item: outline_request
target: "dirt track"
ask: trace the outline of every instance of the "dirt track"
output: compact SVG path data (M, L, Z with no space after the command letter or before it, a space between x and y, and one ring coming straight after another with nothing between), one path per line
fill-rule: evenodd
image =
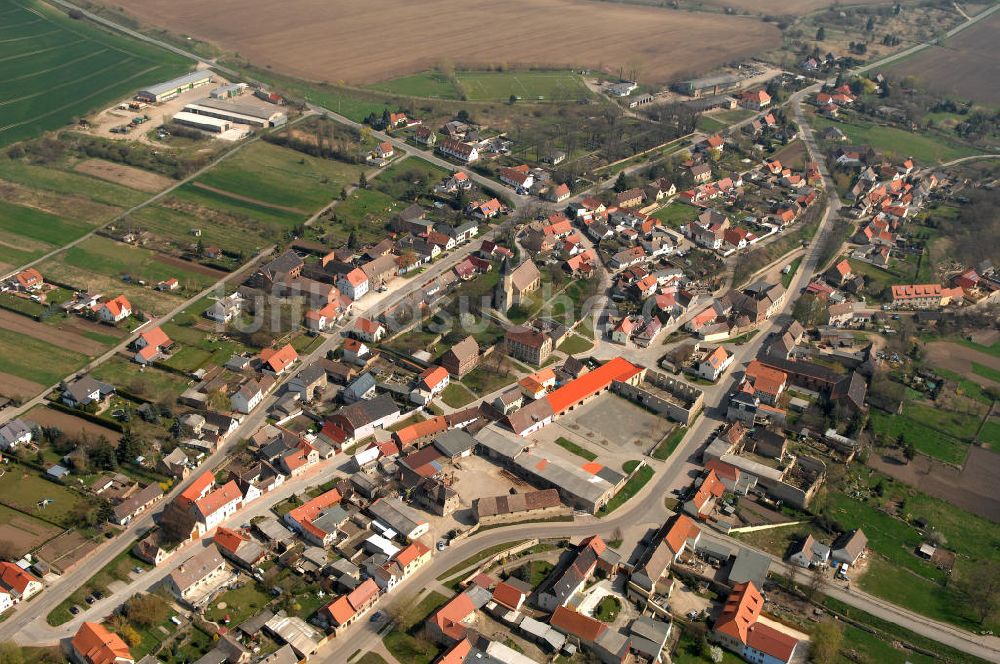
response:
M34 338L57 346L61 348L67 348L91 356L95 356L104 352L109 347L99 342L73 332L63 330L47 324L38 322L16 313L0 308L0 328L28 335Z
M928 364L959 373L971 380L985 387L1000 385L995 381L975 373L972 370L972 361L1000 371L1000 359L992 356L953 342L930 342L925 347Z
M749 18L582 0L512 0L503 3L475 0L460 4L444 0L427 0L417 3L400 0L383 0L376 9L366 0L291 0L284 2L221 0L209 4L200 0L124 0L117 4L144 22L207 41L229 51L235 51L255 65L309 80L363 84L432 68L446 61L460 67L480 67L499 64L561 66L612 69L638 67L641 81L662 82L687 74L702 72L778 45L781 36L774 24Z

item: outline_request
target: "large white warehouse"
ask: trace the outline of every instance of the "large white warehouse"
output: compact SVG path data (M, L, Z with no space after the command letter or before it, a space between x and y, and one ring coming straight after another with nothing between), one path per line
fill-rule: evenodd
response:
M212 72L208 70L194 71L174 79L151 86L140 90L136 96L137 99L151 103L160 102L171 99L186 91L208 84L212 82Z
M285 113L279 110L272 104L251 99L226 100L209 98L199 100L188 104L183 108L185 112L231 121L235 124L243 124L258 127L274 127L283 125L287 120Z

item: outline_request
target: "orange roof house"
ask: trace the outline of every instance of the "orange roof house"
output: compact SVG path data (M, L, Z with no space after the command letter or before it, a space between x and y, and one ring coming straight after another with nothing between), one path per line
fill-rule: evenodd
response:
M400 445L404 447L417 444L422 441L429 439L447 430L448 426L445 416L441 415L430 419L407 426L393 433L393 436Z
M431 620L433 627L445 638L454 641L462 640L466 634L468 624L476 609L475 605L467 593L461 592L434 614Z
M730 637L743 644L747 643L750 628L757 620L763 607L763 597L752 582L744 582L735 586L727 598L724 608L714 626L714 631Z
M39 580L16 564L8 561L0 561L0 588L18 593L24 600L38 592L41 588L41 584Z
M722 496L725 491L725 486L716 474L714 470L710 470L708 474L702 481L695 493L684 505L684 510L693 516L704 519L710 514L718 498Z
M745 372L745 378L753 387L755 393L765 395L767 400L772 402L777 399L786 387L787 381L787 373L767 366L757 360L753 360L747 366Z
M43 285L44 281L42 276L38 270L34 268L28 268L15 275L15 279L22 290L33 290L38 288Z
M693 520L683 514L678 514L673 523L664 536L664 540L673 554L675 559L684 551L688 542L696 542L700 535L700 530Z
M260 356L264 369L269 370L277 375L284 373L299 357L296 351L289 343L279 349L268 348L261 351Z
M200 499L207 495L215 483L215 477L210 471L206 471L199 476L187 487L181 492L175 500L179 504L183 507L188 508Z
M431 366L424 370L419 376L419 386L433 393L442 388L442 384L449 379L449 374L447 370L440 366Z
M92 622L84 622L71 641L72 649L80 659L88 664L130 664L135 661L127 645L120 636L108 630L101 624Z

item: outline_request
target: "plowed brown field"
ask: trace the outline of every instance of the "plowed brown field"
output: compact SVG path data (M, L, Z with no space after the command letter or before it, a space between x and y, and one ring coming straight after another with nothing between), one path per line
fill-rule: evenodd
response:
M901 77L912 75L922 84L935 91L968 99L985 104L1000 105L1000 42L997 37L1000 32L1000 12L946 41L942 48L928 48L909 58L904 59L890 67L892 73Z
M638 66L641 80L663 82L680 76L699 73L777 45L781 39L778 28L759 19L581 0L472 0L457 4L451 0L383 0L375 5L367 0L288 0L284 2L257 0L174 0L123 0L113 3L147 23L204 40L244 57L257 66L308 80L362 84L425 70L446 61L467 68L504 64L626 69Z

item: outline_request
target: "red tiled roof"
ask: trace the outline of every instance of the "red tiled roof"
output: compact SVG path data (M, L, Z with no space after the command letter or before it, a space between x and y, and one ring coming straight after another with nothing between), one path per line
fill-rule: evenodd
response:
M353 286L358 286L364 283L368 280L367 275L359 268L355 268L345 275L345 279Z
M132 655L127 645L121 637L106 629L102 624L91 622L84 622L70 643L73 649L83 657L88 664L113 664L117 661L122 660L133 661Z
M798 643L797 639L770 626L762 623L753 623L748 631L747 645L756 650L767 654L783 662L789 662Z
M375 334L383 325L377 321L373 321L367 318L359 318L355 324L356 329L367 334Z
M311 521L317 517L322 511L331 506L340 502L342 497L340 493L337 489L331 489L304 504L289 511L288 516L303 527L307 524L311 525Z
M513 610L519 607L525 595L521 590L505 582L500 582L493 591L493 600L509 609Z
M693 520L683 514L679 514L670 528L665 535L664 539L671 550L676 556L683 548L687 540L694 537L700 530Z
M435 434L445 432L448 428L446 418L442 415L404 427L393 434L399 443L404 446L411 444L412 442Z
M22 288L29 288L42 282L43 280L42 276L38 270L34 268L28 268L16 274L16 278Z
M466 627L463 623L475 610L475 606L468 595L464 592L458 594L444 606L435 613L432 619L443 634L456 641L463 639L466 633Z
M779 370L767 366L757 360L754 360L746 366L745 375L752 383L755 390L763 392L770 395L778 395L781 391L787 380L787 374Z
M379 593L379 588L373 579L369 578L364 581L360 585L347 595L347 598L352 607L358 610Z
M894 300L903 300L927 297L940 297L942 294L942 287L938 284L924 284L920 285L892 285L892 296Z
M738 480L741 471L736 467L717 459L710 459L705 465L706 468L712 470L720 478L728 479L732 481Z
M206 518L210 515L216 512L224 506L242 497L242 493L234 479L199 500L195 501L196 508L201 515Z
M325 609L332 619L334 625L344 625L353 618L356 612L349 602L346 596L342 596L337 599L325 607Z
M610 386L614 380L625 381L643 369L620 357L615 357L601 366L565 384L551 393L546 397L554 413L558 414L570 406L580 401L596 394Z
M216 545L223 549L235 554L241 544L249 540L249 536L237 530L220 527L216 531L213 540Z
M0 584L5 587L15 590L23 595L29 584L33 581L38 581L35 577L14 563L6 561L0 561Z
M727 598L724 608L716 622L714 629L737 639L743 644L747 643L750 626L756 622L763 606L763 598L752 582L744 582L735 586Z
M130 303L124 295L120 295L113 299L104 302L103 306L106 307L113 316L117 317L124 312L131 312L132 308Z
M422 383L425 385L427 389L432 390L438 386L443 381L448 378L449 375L447 370L440 366L432 366L424 370L419 377Z
M260 354L261 360L271 368L275 373L279 373L283 371L290 365L300 357L290 343L279 349L268 348L262 350Z
M414 541L400 552L397 555L395 559L399 564L405 567L430 551L428 547L419 541Z
M155 347L162 346L167 346L171 344L171 340L167 335L159 326L145 331L140 334L140 338L144 340L147 345Z
M550 625L569 635L575 636L584 641L593 642L607 629L607 625L600 621L584 615L564 606L560 606L551 614Z
M215 480L213 475L210 471L206 471L199 476L186 488L178 495L177 500L179 503L188 505L192 504L202 496L214 484Z

